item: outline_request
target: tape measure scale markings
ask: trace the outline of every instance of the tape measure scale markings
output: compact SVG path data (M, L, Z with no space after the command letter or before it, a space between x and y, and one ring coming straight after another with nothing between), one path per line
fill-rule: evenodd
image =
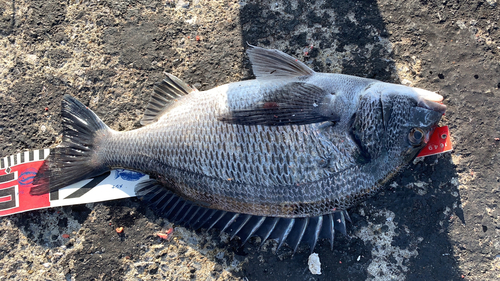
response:
M52 207L91 203L117 199L131 197L135 196L134 188L137 183L149 179L149 176L142 173L120 169L112 171L92 179L84 180L51 193L37 196L31 196L30 191L34 178L46 158L50 153L50 149L42 149L38 150L28 151L6 157L0 158L0 216L10 215L27 211Z
M29 192L35 175L50 151L49 149L28 151L6 157L0 158L0 216L3 216L35 209L50 207L49 196L48 194L40 196L31 196Z

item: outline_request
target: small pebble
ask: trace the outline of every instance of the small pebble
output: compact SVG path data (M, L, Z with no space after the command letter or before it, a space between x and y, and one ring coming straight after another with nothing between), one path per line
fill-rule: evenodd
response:
M189 2L186 2L182 0L179 0L176 4L176 9L183 8L189 8L189 4L190 6Z
M48 268L53 264L49 263L45 263L42 265L46 268Z
M317 275L321 275L321 265L319 257L317 253L313 253L309 256L308 263L309 269L312 274Z

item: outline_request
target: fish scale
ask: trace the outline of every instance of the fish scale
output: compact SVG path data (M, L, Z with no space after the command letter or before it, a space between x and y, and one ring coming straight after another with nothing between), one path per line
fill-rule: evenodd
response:
M35 178L31 194L39 194L60 188L80 180L96 176L115 168L131 169L149 174L151 179L136 187L136 194L147 202L162 215L176 223L197 228L219 228L246 241L255 234L264 240L277 239L279 247L287 242L295 252L302 240L313 249L320 237L329 239L332 244L335 230L345 233L345 210L371 196L418 154L447 107L438 103L443 97L429 91L362 78L338 74L316 73L299 61L279 51L250 47L248 51L256 79L226 84L204 92L197 91L170 74L158 84L141 121L144 127L126 132L112 131L89 109L71 96L65 96L62 103L63 143L53 150Z
M306 129L297 128L296 141L290 141L282 145L287 152L285 157L290 160L289 167L294 167L295 174L288 178L282 177L283 173L276 173L281 163L276 162L276 158L283 158L283 154L275 141L281 134L292 134L292 128L276 127L275 128L259 126L253 129L242 126L228 126L215 124L211 126L224 126L225 134L221 137L216 137L216 141L208 141L203 143L195 142L186 143L185 139L189 138L191 131L182 129L190 124L183 127L179 126L177 135L169 135L168 131L160 137L154 133L157 128L144 128L150 132L133 131L128 136L126 132L120 138L116 138L104 144L103 149L107 163L111 166L122 166L133 167L127 157L137 162L139 155L148 155L144 152L149 149L161 151L165 149L169 151L168 155L154 155L162 164L172 168L187 170L201 174L207 171L209 175L216 175L221 179L231 179L237 182L250 182L261 185L266 184L273 175L286 180L285 184L295 184L292 179L302 179L307 182L320 178L313 173L307 172L317 168L316 157L319 153L318 148L319 136L314 136ZM251 171L259 171L261 175L254 173L246 176L235 169L237 164L243 164L248 165ZM242 139L250 139L251 134L256 139L252 142L242 143L234 142L238 136ZM209 159L215 159L210 168L203 164ZM142 163L152 161L146 157L138 162ZM158 130L169 124L158 123ZM113 158L117 155L128 155L117 160ZM195 158L190 160L184 156L194 154ZM132 138L136 140L133 144L129 142ZM174 123L180 121L175 119L170 121ZM245 159L253 159L245 164ZM158 140L151 144L147 143L154 140ZM145 144L137 146L136 142Z

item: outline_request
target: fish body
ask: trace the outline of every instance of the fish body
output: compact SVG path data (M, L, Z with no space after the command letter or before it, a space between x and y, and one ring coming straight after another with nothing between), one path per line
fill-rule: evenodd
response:
M398 171L414 158L425 144L447 107L438 103L443 98L434 92L341 74L316 73L297 60L281 52L251 46L248 51L256 79L231 83L201 92L170 75L155 87L155 92L142 120L144 127L126 132L118 132L110 129L89 109L70 96L64 98L62 108L64 131L62 144L53 151L35 179L34 195L58 189L77 181L98 175L115 168L129 169L149 174L153 180L139 187L136 192L169 218L198 228L218 226L246 239L256 235L266 239L276 237L281 244L290 236L287 241L296 250L299 243L307 236L313 249L319 236L333 239L336 218L343 222L341 228L345 232L344 210L358 203L374 193Z

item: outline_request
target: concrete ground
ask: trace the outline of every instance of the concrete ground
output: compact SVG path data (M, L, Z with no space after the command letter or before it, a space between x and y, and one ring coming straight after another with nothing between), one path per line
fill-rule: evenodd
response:
M323 275L312 275L307 268L308 248L303 248L292 259L289 248L274 252L276 245L270 242L260 251L256 239L239 249L239 241L232 241L216 232L196 232L175 226L171 240L161 240L155 233L173 226L136 199L131 199L38 211L0 218L0 278L7 280L292 280L500 280L500 147L500 30L500 8L497 0L477 1L391 1L351 1L329 0L293 1L123 0L48 0L42 1L6 0L0 3L0 156L7 156L21 151L52 146L60 139L60 103L64 94L74 95L87 104L114 130L128 130L139 127L139 120L152 92L152 85L169 72L201 90L234 81L253 78L245 51L246 43L281 50L300 59L316 71L349 74L433 90L444 96L448 110L441 124L450 126L455 148L453 153L429 157L414 163L390 182L385 190L362 204L349 210L353 223L348 225L348 237L337 236L333 253L325 240L317 248ZM123 234L114 230L119 226L124 227Z

